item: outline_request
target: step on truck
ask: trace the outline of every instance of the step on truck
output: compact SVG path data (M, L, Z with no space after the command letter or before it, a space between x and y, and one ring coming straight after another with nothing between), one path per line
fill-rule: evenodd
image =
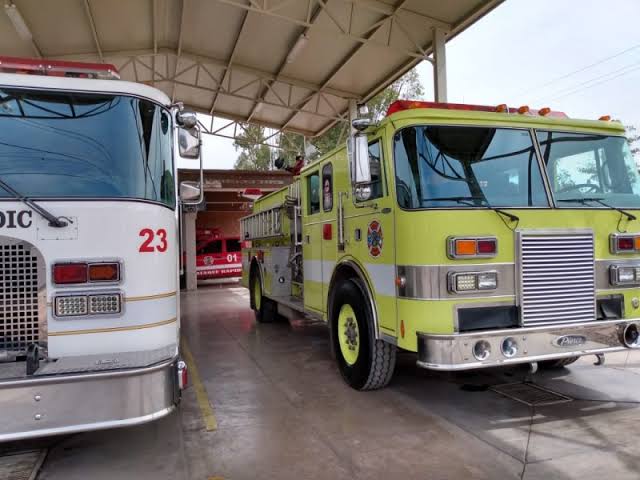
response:
M0 442L42 436L138 424L159 418L174 410L187 379L179 348L180 318L178 289L179 263L179 190L182 203L198 202L202 194L199 185L188 183L177 186L177 156L199 160L200 140L195 114L172 104L166 94L149 86L121 81L112 65L21 59L0 56Z
M392 378L398 349L417 353L417 365L429 369L451 371L529 363L534 367L560 368L587 354L595 354L602 363L604 353L639 347L640 291L640 177L621 124L604 117L597 120L575 120L552 110L401 101L391 104L386 117L376 125L364 117L352 119L354 130L347 144L306 166L291 186L256 200L252 214L241 220L241 232L247 248L243 249L243 284L250 289L250 304L259 322L270 322L281 316L291 318L312 317L328 323L331 346L344 380L355 389L383 388Z

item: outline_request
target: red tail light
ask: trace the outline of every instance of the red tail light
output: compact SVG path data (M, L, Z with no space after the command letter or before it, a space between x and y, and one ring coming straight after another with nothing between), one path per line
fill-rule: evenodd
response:
M70 263L66 264L57 264L53 266L53 279L54 283L62 285L63 284L71 284L86 283L88 278L88 265L85 263Z
M497 254L497 239L481 239L483 240L478 240L477 245L477 252L480 254Z

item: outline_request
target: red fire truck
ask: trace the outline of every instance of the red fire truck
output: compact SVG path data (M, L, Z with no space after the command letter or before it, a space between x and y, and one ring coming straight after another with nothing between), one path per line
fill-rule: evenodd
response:
M228 278L239 277L242 275L241 252L241 240L237 237L227 236L223 236L218 229L198 229L196 232L196 270L198 280Z

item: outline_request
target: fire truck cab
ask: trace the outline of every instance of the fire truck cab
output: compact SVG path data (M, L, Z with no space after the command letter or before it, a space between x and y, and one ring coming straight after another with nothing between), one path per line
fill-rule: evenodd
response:
M387 117L377 124L360 117L352 122L356 131L347 144L305 167L294 185L256 200L253 213L241 221L241 233L248 246L243 252L243 282L251 291L251 305L259 322L274 321L278 316L319 318L328 324L333 351L344 380L355 389L383 388L392 378L398 349L416 353L419 367L452 371L526 363L559 368L582 356L639 347L640 293L640 176L620 124L609 120L575 120L552 110L398 101L390 106Z
M198 203L203 195L198 184L177 184L176 165L178 156L199 160L200 141L195 114L173 104L163 92L146 85L120 81L114 66L0 57L0 408L3 420L0 426L0 442L49 435L138 424L160 418L175 409L186 381L186 367L179 354L180 334L178 224L180 203Z

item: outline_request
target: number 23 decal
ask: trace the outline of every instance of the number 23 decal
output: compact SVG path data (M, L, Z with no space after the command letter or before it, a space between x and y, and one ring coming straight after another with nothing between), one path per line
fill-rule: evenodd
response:
M145 238L139 248L139 252L144 253L151 253L155 251L163 253L168 249L167 234L165 229L159 229L155 232L149 228L144 228L139 232L139 236ZM159 238L154 242L156 236Z

